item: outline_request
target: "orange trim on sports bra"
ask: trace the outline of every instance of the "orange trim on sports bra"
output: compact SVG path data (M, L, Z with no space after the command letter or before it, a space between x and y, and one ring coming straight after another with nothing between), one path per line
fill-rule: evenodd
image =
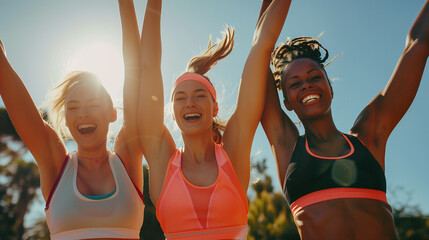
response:
M308 142L306 136L305 137L305 146L306 150L311 156L322 159L334 160L339 159L345 158L351 156L354 152L355 150L353 145L350 141L347 136L346 136L342 133L340 134L344 137L348 144L350 148L350 152L342 156L333 157L321 156L318 155L313 153L310 149L308 145Z
M331 188L333 189L328 189L316 191L303 196L292 203L290 206L291 211L294 216L301 210L305 207L314 204L321 202L335 199L358 198L373 199L382 201L387 203L386 194L385 192L378 190L358 188Z

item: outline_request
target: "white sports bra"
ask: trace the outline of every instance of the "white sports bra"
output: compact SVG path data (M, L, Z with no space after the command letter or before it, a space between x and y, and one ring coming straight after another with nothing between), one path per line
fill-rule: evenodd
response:
M140 230L143 223L144 205L142 194L131 180L121 160L116 154L109 152L109 162L114 178L116 189L112 195L104 199L94 200L84 196L79 192L76 184L77 180L77 176L78 162L77 153L73 152L65 161L62 169L47 201L45 211L47 223L50 231L52 240L67 240L80 239L103 238L131 238L138 239Z

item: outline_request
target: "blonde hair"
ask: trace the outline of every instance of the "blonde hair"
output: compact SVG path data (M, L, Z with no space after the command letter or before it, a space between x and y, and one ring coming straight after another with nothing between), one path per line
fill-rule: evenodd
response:
M66 140L73 139L68 129L65 124L65 108L66 98L71 88L75 85L79 83L88 83L98 87L106 96L106 100L113 109L113 102L111 96L100 82L98 78L95 74L89 72L81 71L74 71L70 72L60 84L54 88L50 90L50 100L43 106L48 106L48 119L49 123L57 133L61 139Z
M211 68L216 65L218 61L223 59L228 56L231 52L233 48L234 42L234 36L235 32L234 29L227 26L225 31L223 32L224 36L222 40L214 44L213 44L210 36L209 42L207 48L205 52L199 55L192 58L189 62L187 66L187 72L196 73L202 75L211 83L208 77L204 76ZM212 124L213 136L214 141L219 144L222 140L222 133L225 129L226 121L215 117Z

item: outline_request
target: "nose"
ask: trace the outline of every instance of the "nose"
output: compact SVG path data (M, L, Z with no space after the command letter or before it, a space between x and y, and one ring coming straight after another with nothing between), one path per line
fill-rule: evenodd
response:
M313 86L314 88L313 83L310 82L308 78L306 81L305 79L302 83L302 87L301 90L307 90L309 88L313 88Z
M192 97L188 97L186 100L186 108L190 108L194 106L194 101Z
M88 108L86 107L81 107L79 113L79 117L83 118L88 116Z

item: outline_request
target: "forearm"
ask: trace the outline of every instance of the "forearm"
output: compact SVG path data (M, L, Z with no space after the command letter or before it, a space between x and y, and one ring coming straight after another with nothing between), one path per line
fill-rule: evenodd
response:
M160 32L162 1L160 0L148 0L145 14L142 32L141 41L141 63L143 67L149 65L160 67L161 61L162 50L161 45L161 32Z
M258 22L259 20L262 16L271 3L273 1L271 0L263 0L261 5L260 12L258 18Z
M45 129L48 128L39 113L38 109L34 103L27 89L16 72L15 72L5 56L4 51L0 51L0 95L6 107L9 116L17 132L23 141L36 158L39 149L46 148L47 133Z
M135 68L139 70L139 61L140 43L140 39L137 21L136 15L134 7L133 0L118 0L122 27L123 54L125 69Z
M123 90L124 118L124 125L127 125L127 129L131 130L132 133L136 133L137 118L140 84L140 65L139 61L140 43L140 38L138 28L137 20L134 7L133 0L118 0L121 19L122 29L123 58L124 64L124 86Z
M161 33L160 29L162 1L160 0L148 0L145 13L141 39L141 67L140 69L141 73L141 97L145 98L141 100L143 107L150 111L151 110L155 110L156 112L163 111L164 104L163 87L161 72L161 57L162 53L161 42Z
M419 14L409 32L407 38L407 47L411 47L414 43L415 44L423 45L427 49L420 49L422 50L426 50L426 54L428 54L429 52L429 1L427 1L422 9Z
M281 31L290 7L291 0L274 0L269 5L264 14L261 15L256 28L254 36L253 44L261 44L267 47L271 52L274 47L276 41ZM262 8L268 3L263 3Z
M256 28L254 42L251 49L243 70L242 79L236 110L233 116L238 116L237 120L242 118L239 116L246 116L248 120L244 123L241 123L242 127L252 132L257 126L261 118L262 112L263 112L266 89L266 79L269 68L270 56L284 23L290 4L290 0L274 0L269 6L263 14L261 15ZM263 4L261 11L262 13L264 6Z

